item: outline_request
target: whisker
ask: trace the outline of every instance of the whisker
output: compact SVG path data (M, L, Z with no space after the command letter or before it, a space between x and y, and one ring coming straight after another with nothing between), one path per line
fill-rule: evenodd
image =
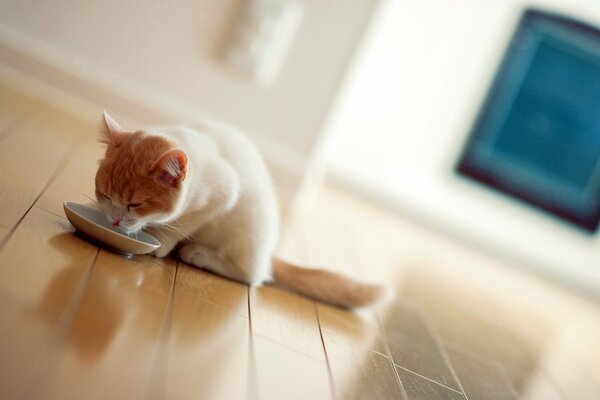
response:
M80 194L81 194L90 200L92 203L97 204L98 204L98 203L97 199L93 198L85 193L80 192Z
M172 224L150 224L146 226L150 231L150 233L158 235L165 237L165 235L162 231L167 231L172 232L178 235L183 239L192 240L191 236L185 234L180 231L176 225Z

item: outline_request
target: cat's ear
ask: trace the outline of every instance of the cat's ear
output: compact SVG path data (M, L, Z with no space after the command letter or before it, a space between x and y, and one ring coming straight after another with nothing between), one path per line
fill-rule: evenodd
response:
M102 121L102 136L100 140L111 148L116 147L125 139L128 134L106 111L104 111Z
M152 171L153 175L158 179L174 187L178 187L185 178L188 170L188 157L184 151L176 149L177 150L171 150L164 154L155 164Z

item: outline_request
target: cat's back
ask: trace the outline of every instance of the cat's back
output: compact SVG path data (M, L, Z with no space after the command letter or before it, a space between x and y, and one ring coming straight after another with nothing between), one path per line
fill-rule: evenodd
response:
M266 166L257 148L242 132L219 123L204 122L199 124L161 128L152 128L144 130L146 134L163 136L171 141L177 148L187 153L189 164L189 174L184 184L188 189L188 199L186 203L186 212L182 217L193 214L208 204L206 199L215 198L216 202L211 202L213 209L224 208L213 218L194 234L195 239L214 246L240 238L239 246L246 247L268 260L277 241L279 226L279 211L275 191Z
M178 126L166 128L153 128L146 130L147 133L166 136L172 140L187 153L193 163L200 167L202 163L219 162L226 161L234 168L238 176L244 193L249 196L266 198L269 203L275 202L275 196L270 176L265 163L257 148L244 133L233 127L217 122L206 120L201 122L186 126Z
M264 162L257 148L249 139L246 135L237 129L221 123L210 121L204 121L191 126L198 134L211 139L216 145L220 155L236 165L239 164L246 167L256 167L259 165L264 167ZM244 165L246 164L254 164L252 165Z
M252 174L268 174L264 161L255 145L241 131L221 123L210 121L204 121L192 125L156 128L150 128L145 130L147 134L164 136L172 140L194 160L198 162L209 161L213 158L223 158L228 161L241 173L249 169Z
M233 213L234 217L239 223L240 219L251 221L253 227L252 234L257 240L262 239L269 254L276 243L279 223L279 211L275 192L268 169L258 149L243 132L223 124L211 122L203 122L192 126L194 130L200 135L213 141L219 155L230 163L237 172L241 188L241 194L238 204Z

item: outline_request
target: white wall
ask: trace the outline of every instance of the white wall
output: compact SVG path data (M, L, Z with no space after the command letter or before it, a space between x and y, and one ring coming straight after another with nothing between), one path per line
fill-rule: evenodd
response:
M414 216L454 236L501 254L545 274L600 292L600 240L533 208L457 176L453 171L471 124L524 6L532 3L518 0L411 0L399 1L389 0L380 7L344 85L327 126L328 135L322 150L332 180L359 191L403 213ZM537 4L564 10L600 24L600 3L592 0L539 0Z
M238 126L248 131L262 147L267 157L291 171L293 183L297 183L343 74L376 0L354 0L341 5L337 0L297 0L303 10L302 21L276 81L270 86L262 86L237 73L220 60L218 53L232 28L232 20L246 0L149 0L145 1L99 0L74 1L66 0L0 0L0 62L54 83L80 95L90 97L117 114L124 109L152 123L179 118L193 119L201 115L210 115Z

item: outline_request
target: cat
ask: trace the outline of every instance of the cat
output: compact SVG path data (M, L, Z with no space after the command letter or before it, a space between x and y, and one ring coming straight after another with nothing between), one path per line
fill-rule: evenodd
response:
M317 269L303 268L273 257L279 230L279 212L273 185L264 162L257 149L246 136L234 129L218 123L206 122L187 127L150 128L133 132L126 131L105 111L102 120L102 142L106 144L106 153L100 164L95 177L95 193L99 205L108 220L128 234L134 234L144 229L154 234L161 243L161 247L152 254L157 257L163 257L175 250L182 261L234 280L253 285L269 282L305 296L341 307L350 308L369 306L385 300L391 294L385 286L362 283L336 273Z

